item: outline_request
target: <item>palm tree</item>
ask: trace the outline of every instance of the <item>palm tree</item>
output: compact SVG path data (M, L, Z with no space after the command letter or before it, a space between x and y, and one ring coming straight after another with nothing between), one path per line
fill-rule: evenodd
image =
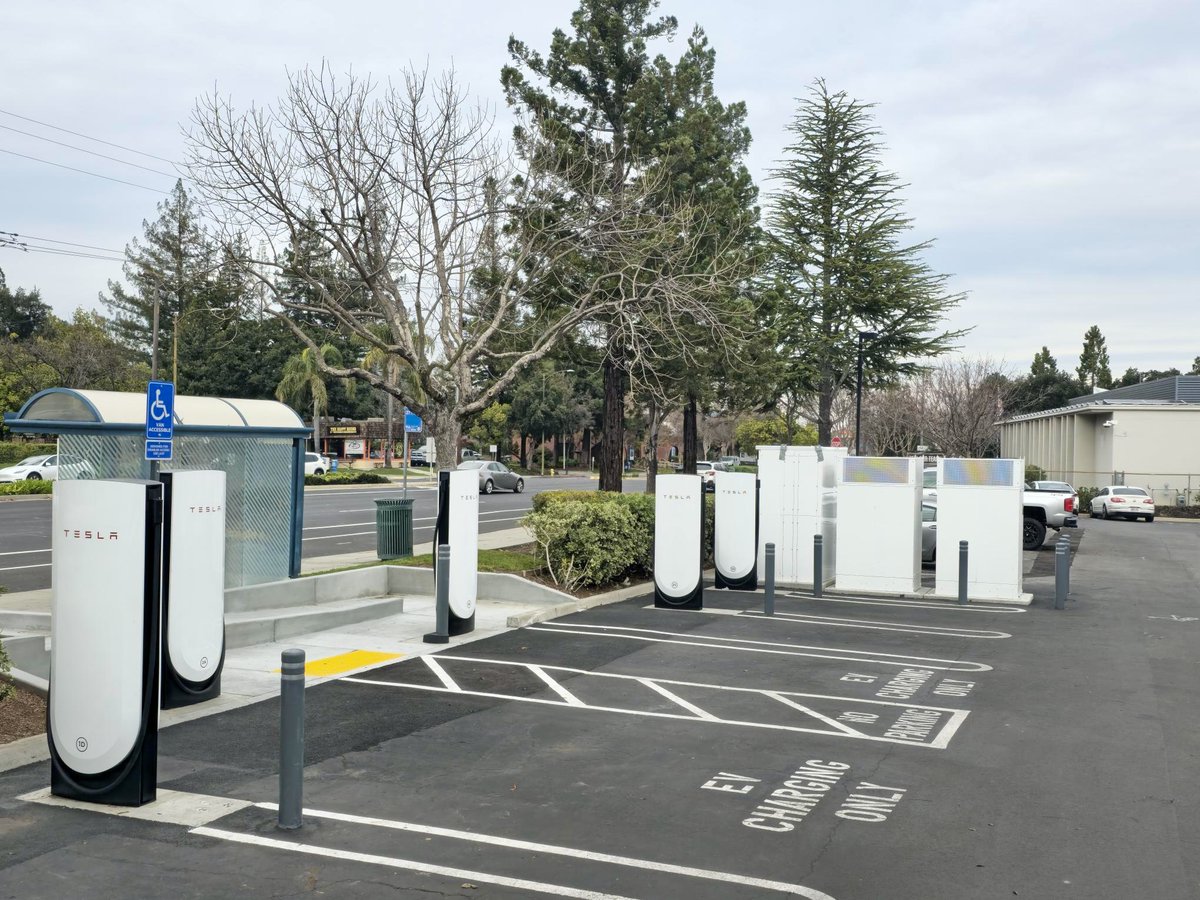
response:
M289 358L284 365L281 379L275 391L276 398L283 402L293 402L297 405L305 404L311 399L313 413L313 431L314 449L320 453L320 416L328 407L328 393L326 385L326 376L318 367L316 355L312 347L306 347L299 353ZM325 343L319 348L319 352L326 365L342 366L342 358L338 349L330 343ZM352 394L354 386L348 379L344 379L348 395Z
M419 384L410 366L400 358L376 345L371 347L364 355L361 364L364 368L372 369L384 375L386 382L391 385L398 385L401 377L401 367L404 367L404 380L407 384L409 394L415 398L421 395ZM386 429L387 439L385 443L384 464L389 468L392 464L393 403L394 395L390 392L385 392L386 404ZM375 331L381 340L387 340L387 333L382 325Z

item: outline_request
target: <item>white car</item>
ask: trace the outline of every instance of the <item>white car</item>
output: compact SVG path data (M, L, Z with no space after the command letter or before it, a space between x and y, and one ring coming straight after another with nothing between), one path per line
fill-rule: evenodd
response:
M1091 500L1090 512L1093 517L1107 518L1128 518L1133 519L1144 518L1148 522L1153 522L1156 510L1153 498L1146 489L1116 485L1103 487Z
M9 483L24 480L56 480L61 474L68 478L90 478L95 476L89 463L80 457L67 454L56 454L29 457L13 465L0 470L0 483Z
M323 456L314 452L307 452L305 455L305 475L323 475L331 470L331 463L329 457Z

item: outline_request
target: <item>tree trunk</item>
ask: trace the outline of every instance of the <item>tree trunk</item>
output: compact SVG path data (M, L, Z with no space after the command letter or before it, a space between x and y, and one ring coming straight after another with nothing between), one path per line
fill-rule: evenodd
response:
M698 461L697 452L698 437L697 430L697 402L694 395L689 394L684 410L683 421L683 473L695 474Z
M314 399L313 412L313 430L314 452L321 454L320 431L320 426L319 407L318 403Z
M599 490L622 492L622 474L624 458L624 426L625 375L621 362L607 357L603 365L603 376L604 390L602 420L603 429L599 462Z
M832 410L834 395L834 388L831 380L826 379L822 381L819 387L818 404L818 445L826 447L831 446L832 430Z
M652 401L649 406L649 424L650 452L646 480L645 493L654 495L658 468L658 447L660 426L657 405Z
M431 430L435 441L435 452L439 469L453 469L457 466L458 446L459 439L461 432L461 423L455 418L444 412L439 412L432 416Z
M391 468L393 463L392 457L393 453L393 395L389 392L386 396L386 431L383 457L384 467Z

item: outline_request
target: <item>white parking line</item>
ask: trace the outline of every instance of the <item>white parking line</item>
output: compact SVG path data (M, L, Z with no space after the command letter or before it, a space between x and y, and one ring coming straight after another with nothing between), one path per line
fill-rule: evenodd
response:
M807 614L776 611L774 617L769 617L759 610L746 610L743 615L777 621L838 627L901 632L906 633L979 639L1003 639L1010 638L1011 634L999 631L901 623L880 622L873 620L853 620ZM707 612L704 610L696 610L695 612Z
M23 555L37 553L46 553L51 552L50 548L45 548L41 549L25 550L20 551L0 552L0 556Z
M919 667L947 671L978 672L993 671L991 666L971 661L930 658L870 651L722 637L713 637L691 634L688 639L682 639L674 632L619 626L591 625L561 622L548 622L526 627L528 630L638 640L647 642L677 644L715 649L808 657L902 667Z
M520 890L571 898L575 900L634 900L625 896L585 890L482 872L430 864L416 861L338 849L216 829L205 826L193 829L189 833L240 843L272 848L321 857L372 864L448 877L456 881L484 882Z
M50 567L52 563L46 563L44 564L39 564L20 566L4 568L0 568L0 572L7 572L28 569L46 567Z
M829 894L801 885L775 881L714 870L702 869L661 862L497 836L412 823L305 808L302 812L305 816L473 842L542 854L565 856L580 859L765 889L803 897L809 900L835 900ZM278 804L263 802L254 805L267 810L278 811Z
M928 609L951 612L1000 613L1004 614L1027 613L1027 608L1011 606L989 606L985 604L972 603L965 605L949 602L934 602L900 599L875 599L825 596L820 598L814 598L809 595L793 592L780 592L780 596L797 599L821 602Z

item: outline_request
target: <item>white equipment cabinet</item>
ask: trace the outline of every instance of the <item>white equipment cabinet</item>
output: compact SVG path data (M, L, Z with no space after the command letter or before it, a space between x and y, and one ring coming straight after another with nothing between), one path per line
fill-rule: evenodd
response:
M714 562L716 587L740 590L753 590L757 588L758 580L757 566L758 500L757 476L752 473L730 473L717 471L714 482Z
M813 538L817 533L823 537L822 573L824 585L832 584L835 576L836 527L838 512L836 479L837 467L846 455L846 448L771 445L758 447L758 472L760 492L759 565L764 565L766 543L774 543L776 548L776 581L783 584L810 586L813 580Z
M984 600L1016 600L1021 597L1023 570L1022 526L1024 461L1020 459L940 459L937 466L938 512L935 594L950 597L958 596L959 541L968 540L968 598Z
M840 460L836 553L836 585L839 590L890 593L914 593L921 587L921 462L915 458L849 457Z
M165 517L163 561L163 652L162 709L172 709L219 697L225 649L224 605L226 472L217 470L194 470L162 473L160 477L165 486Z
M162 485L158 482L123 480L60 480L55 486L52 503L51 663L48 718L51 758L51 791L53 795L109 804L138 806L156 799L162 520Z
M703 505L703 485L700 476L688 474L658 475L655 483L654 586L655 607L699 610L703 604L702 563Z

